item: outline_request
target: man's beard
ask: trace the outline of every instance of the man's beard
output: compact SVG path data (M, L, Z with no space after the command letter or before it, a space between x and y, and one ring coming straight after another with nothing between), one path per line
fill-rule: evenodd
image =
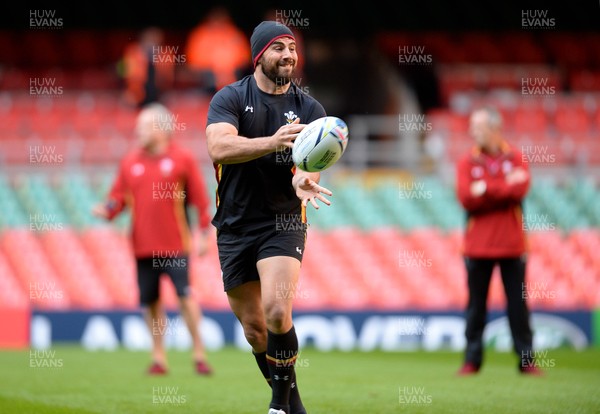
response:
M271 65L267 65L263 59L261 63L261 68L264 75L274 83L277 87L281 87L286 85L290 83L292 78L291 77L294 71L295 67L293 67L291 72L289 76L279 74L280 70L279 61L275 64Z

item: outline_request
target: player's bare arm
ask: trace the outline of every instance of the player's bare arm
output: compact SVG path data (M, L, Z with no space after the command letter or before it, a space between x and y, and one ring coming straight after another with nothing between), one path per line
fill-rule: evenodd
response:
M306 125L298 123L294 123L282 126L277 131L273 136L253 138L251 139L245 137L239 136L236 128L228 123L222 122L209 125L206 130L208 151L212 161L218 164L233 164L246 162L285 148L292 148L294 140Z
M327 205L331 205L331 201L322 195L332 196L332 192L328 189L319 185L320 177L320 172L307 172L297 169L292 180L292 184L298 197L305 208L309 201L315 209L319 209L319 206L316 200L320 201Z

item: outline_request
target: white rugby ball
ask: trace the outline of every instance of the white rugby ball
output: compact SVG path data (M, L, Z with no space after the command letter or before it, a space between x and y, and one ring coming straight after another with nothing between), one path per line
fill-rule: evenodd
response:
M295 165L299 168L308 172L320 172L334 165L341 157L345 151L348 141L348 128L345 122L338 117L330 116L326 116L310 122L299 134L296 138L292 150L292 158Z

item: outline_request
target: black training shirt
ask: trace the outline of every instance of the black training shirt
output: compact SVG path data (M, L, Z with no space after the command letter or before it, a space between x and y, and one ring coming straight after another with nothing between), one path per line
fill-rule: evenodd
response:
M235 164L214 164L217 181L217 211L211 223L218 229L236 232L245 232L274 226L277 218L284 214L297 215L303 214L301 204L291 184L294 170L291 148L284 151L273 152L251 161ZM226 122L236 127L240 136L251 138L271 136L282 126L293 122L296 118L300 118L300 123L307 124L326 115L324 108L317 100L305 93L292 82L286 94L274 95L263 92L258 87L253 75L248 76L218 91L211 100L209 108L207 126L214 123Z

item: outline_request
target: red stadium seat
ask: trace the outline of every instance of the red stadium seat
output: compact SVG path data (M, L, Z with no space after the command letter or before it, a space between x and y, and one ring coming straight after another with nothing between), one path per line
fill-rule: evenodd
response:
M507 58L503 45L494 38L494 36L489 33L483 32L468 32L462 36L459 44L461 49L465 49L469 60L466 62L489 63L502 63L506 62Z
M545 64L547 61L546 53L539 43L534 40L534 36L530 33L525 31L521 31L517 32L509 32L497 35L496 37L498 44L502 46L506 53L506 58L505 63L518 64Z
M577 91L581 92L596 91L600 91L600 71L595 71L588 69L583 69L581 70L575 70L571 72L569 80L569 85L572 91Z
M3 231L0 235L0 248L4 251L7 260L24 289L28 292L32 307L42 309L69 309L73 306L73 302L65 285L56 272L47 257L37 237L28 229L12 229Z
M10 67L5 69L0 77L0 90L5 91L13 91L17 90L21 91L29 87L29 78L24 71L19 69L15 67Z
M550 59L555 62L560 62L565 66L574 69L588 67L592 64L591 54L587 52L585 41L581 40L586 38L584 36L568 33L552 31L546 31L541 36L541 40Z
M19 35L18 43L22 49L28 52L22 54L22 64L26 67L37 67L50 68L58 66L65 61L62 47L61 46L63 39L63 31L59 30L28 30Z
M90 67L98 67L105 64L103 51L104 47L104 42L102 34L93 30L80 30L75 29L68 32L64 39L63 45L65 53L65 58L64 62L67 67L75 69L80 69Z
M517 133L525 133L534 134L547 129L548 119L546 113L543 109L534 109L528 110L520 109L515 112L513 127L513 130Z
M29 301L30 300L29 291L26 291L19 282L11 266L0 249L0 303L6 308L28 308L30 304Z
M447 64L462 63L470 61L467 49L459 46L460 43L459 36L452 33L444 32L426 32L418 35L415 42L419 45L424 45L427 53L432 53L434 61L443 64Z
M108 227L91 228L82 232L81 241L94 267L98 270L99 279L110 294L115 307L123 309L134 308L139 305L138 293L134 259L127 237L118 233Z
M101 91L112 90L118 90L120 87L120 82L117 73L101 66L100 68L85 68L78 72L78 79L79 84L77 88L85 90Z
M576 109L559 109L554 116L554 125L561 133L582 134L588 133L591 129L589 121L588 114L582 110Z
M58 275L72 299L74 307L82 309L110 309L114 304L95 267L82 247L78 237L72 230L65 228L59 231L46 232L39 237L51 264L57 271Z
M462 134L466 135L468 132L468 116L457 114L445 109L437 109L435 110L430 110L427 114L427 120L432 124L432 130L444 134Z

